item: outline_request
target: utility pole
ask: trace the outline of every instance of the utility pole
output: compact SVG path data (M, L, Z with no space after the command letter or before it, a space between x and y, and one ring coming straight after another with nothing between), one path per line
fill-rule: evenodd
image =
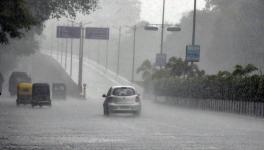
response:
M197 0L194 0L194 6L193 19L193 27L192 40L192 45L194 46L195 45L195 41L196 27L196 10Z
M52 41L53 37L53 33L52 31L53 27L53 24L51 27L51 32L50 37L51 35L50 41L51 39L50 44L50 54L52 57L53 49L53 44L52 46L53 42L53 39Z
M57 49L57 60L59 60L59 48L60 50L59 43L59 38L57 36L57 43L56 41L57 45L56 43ZM58 30L57 28L58 32L57 30L58 34L60 34L59 28Z
M68 38L65 39L66 44L64 45L66 45L65 52L65 70L67 73L67 60L68 46Z
M107 40L106 43L106 62L105 67L107 71L108 68L108 62L109 48L109 40Z
M100 64L100 49L101 51L100 41L98 39L97 44L97 64Z
M120 25L119 30L119 34L118 47L118 52L117 65L117 72L116 70L117 77L119 74L120 67L119 69L120 65L120 56L121 42L121 33L122 29Z
M70 50L70 56L71 54L70 59L70 77L72 77L72 63L73 49L73 40L71 37L70 45L71 43ZM73 21L71 25L73 28Z
M61 55L61 64L63 67L63 42L61 38L60 42L61 46L61 51L60 49L61 53L60 51Z
M163 0L163 4L162 17L161 33L161 40L160 53L162 56L163 52L163 47L164 33L164 25L165 11L165 0Z
M196 10L197 0L194 0L194 6L193 19L193 27L192 40L192 45L194 46L195 45L195 41L196 27ZM192 65L194 62L191 62Z
M79 65L78 84L79 90L82 91L82 75L83 69L82 71L83 67L83 48L84 34L84 30L83 25L84 24L80 23L81 32L80 39L79 55Z
M135 64L135 57L136 43L136 36L137 26L135 25L133 29L134 29L134 33L133 44L133 55L132 70L132 76L131 74L132 79L131 80L133 84L134 80L134 76Z
M57 57L57 61L59 58L59 42L58 37L56 43L57 43L56 45L57 51L56 49Z

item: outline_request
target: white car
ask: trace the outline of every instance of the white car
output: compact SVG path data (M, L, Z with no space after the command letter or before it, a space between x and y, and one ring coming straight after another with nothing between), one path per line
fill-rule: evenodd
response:
M114 86L110 88L106 96L104 93L103 97L105 98L104 104L103 102L104 111L104 115L108 116L111 113L133 113L136 115L140 115L141 111L141 101L140 96L136 91L134 87L130 86Z

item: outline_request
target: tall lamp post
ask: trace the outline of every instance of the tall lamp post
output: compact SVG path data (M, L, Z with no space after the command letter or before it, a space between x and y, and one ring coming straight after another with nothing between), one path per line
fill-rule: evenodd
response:
M85 30L85 25L89 24L92 22L85 23L85 24L81 22L80 25L81 32L80 35L80 39L79 54L79 65L78 80L78 85L81 92L82 90L82 81L83 77L82 79L83 69L83 52L84 46Z
M162 18L162 23L160 24L150 24L152 25L156 25L154 26L161 25L161 36L160 51L160 56L162 59L163 61L164 56L163 58L164 40L164 33L165 23L164 25L165 17L165 6L166 2L167 1L163 0ZM177 31L181 31L181 28L177 26L171 26L167 28L167 31L173 32ZM145 30L149 30L156 31L158 30L158 28L153 26L145 26ZM158 64L160 65L160 68L162 68L162 63Z
M68 38L66 38L65 41L66 42L65 45L66 45L65 48L65 62L64 67L65 65L65 70L67 73L67 58L68 54L67 56L68 52Z
M135 25L133 29L134 33L133 40L133 55L132 70L131 78L132 84L135 80L134 78L134 74L135 70L134 72L135 68L135 58L136 44L136 36L137 26Z
M73 40L71 37L70 41L71 39L70 44L70 56L71 54L70 59L70 75L72 78L72 63L73 49ZM73 22L71 22L71 26L73 27Z
M196 10L197 0L194 0L194 7L193 20L193 27L192 40L192 45L194 46L195 45L195 41L196 27Z
M133 53L132 68L131 77L131 81L134 82L134 73L135 63L135 59L136 43L136 35L137 27L135 24L133 27L125 25L126 26L122 26L133 30L134 34L133 35ZM122 28L120 25L119 30L118 45L118 50L117 67L116 74L119 75L120 65L120 58L121 42L122 32Z
M118 52L117 65L117 72L116 70L117 77L119 75L120 65L120 57L121 43L121 35L122 29L120 25L119 29L119 33L118 44Z
M163 53L163 47L164 33L164 25L165 11L165 0L163 0L163 6L162 13L162 17L161 32L161 38L160 51L161 56Z
M83 25L84 24L80 23L80 28L81 30L80 35L80 39L79 54L79 65L78 80L78 86L80 91L82 91L82 75L83 69L82 71L83 67L83 48L84 34L84 30Z

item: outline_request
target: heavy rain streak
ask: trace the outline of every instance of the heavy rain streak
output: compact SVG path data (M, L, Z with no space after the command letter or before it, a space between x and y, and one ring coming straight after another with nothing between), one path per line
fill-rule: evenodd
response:
M0 0L0 150L7 150L191 150L264 150L264 74L264 0L62 0Z

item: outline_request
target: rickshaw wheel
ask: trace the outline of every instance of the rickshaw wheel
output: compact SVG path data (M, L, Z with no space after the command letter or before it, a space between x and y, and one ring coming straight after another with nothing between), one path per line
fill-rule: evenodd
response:
M21 104L17 101L16 100L16 105L19 106Z

